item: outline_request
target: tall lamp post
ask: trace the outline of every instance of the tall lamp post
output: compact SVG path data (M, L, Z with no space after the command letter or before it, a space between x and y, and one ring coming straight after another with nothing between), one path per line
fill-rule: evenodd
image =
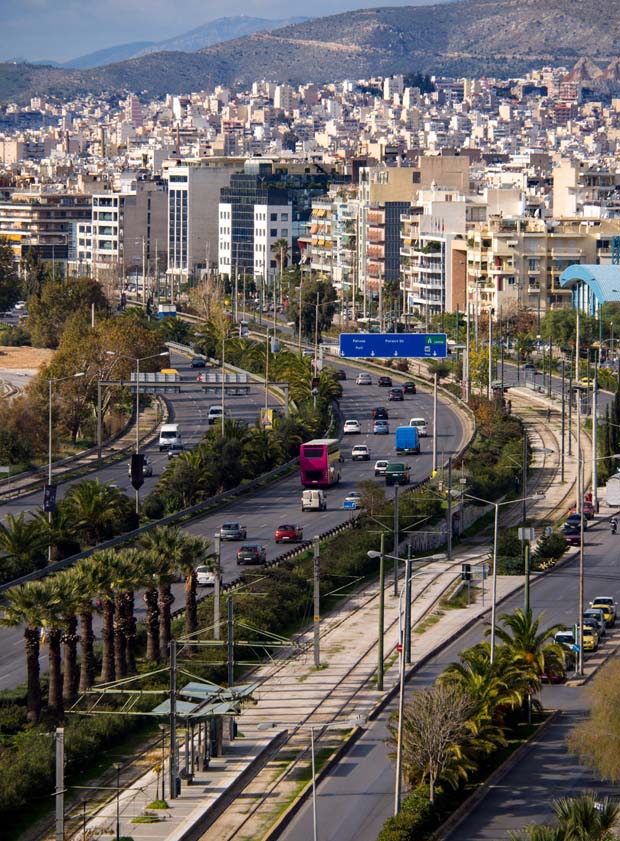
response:
M464 497L493 506L495 510L494 519L493 557L492 590L491 625L490 658L491 665L494 663L495 655L496 610L497 592L497 552L499 525L499 508L503 506L519 503L525 500L540 500L545 498L544 494L539 493L526 497L514 500L508 500L504 502L496 502L477 497L470 494L464 493L458 492L453 492Z
M140 439L139 403L140 391L140 366L141 362L147 361L152 359L169 355L169 352L167 351L138 358L134 357L114 351L106 351L107 355L120 357L135 362L136 366L136 433L135 452L139 455ZM135 492L136 504L136 513L139 513L139 491L137 488Z
M52 454L53 450L52 437L52 386L56 384L73 379L81 378L85 376L85 372L79 372L72 375L59 378L47 378L48 386L48 486L50 489L49 493L51 494L52 482ZM55 505L55 501L50 498L48 508L48 522L51 527L52 515ZM48 563L51 559L51 539L48 545Z
M366 722L366 718L362 716L355 716L345 720L314 724L307 722L296 723L274 722L262 722L258 724L256 729L259 731L266 731L280 727L291 728L310 731L311 764L312 782L313 824L313 841L318 841L318 826L317 803L315 759L315 731L321 731L333 729L347 729L358 726L363 726Z
M412 560L409 556L405 559L396 556L383 554L383 558L387 557L396 561L405 562L405 587L401 589L399 597L399 707L397 733L397 745L394 802L394 815L397 815L400 809L402 782L402 737L404 702L405 670L405 643L411 624L411 566ZM448 559L445 554L435 554L429 556L413 559L418 562L427 561L439 561ZM366 555L372 559L381 558L382 553L371 549ZM403 596L405 596L405 612L403 617ZM384 631L381 626L380 633Z

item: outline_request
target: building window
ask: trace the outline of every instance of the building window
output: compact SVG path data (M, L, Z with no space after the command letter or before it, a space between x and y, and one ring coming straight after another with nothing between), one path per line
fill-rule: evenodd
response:
M277 221L277 213L271 213L270 216L270 221Z
M275 238L276 236L277 238L277 229L273 228L275 229L270 229L270 236Z

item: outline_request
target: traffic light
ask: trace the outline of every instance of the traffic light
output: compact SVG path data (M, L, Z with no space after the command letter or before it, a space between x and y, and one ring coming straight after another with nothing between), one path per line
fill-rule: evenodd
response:
M44 486L43 505L44 512L49 513L53 513L56 509L56 494L57 486L54 484L48 484Z
M467 563L463 563L462 566L461 577L463 581L470 581L472 576L471 575L471 564Z
M130 476L132 485L135 490L139 490L144 483L144 454L138 453L131 456Z

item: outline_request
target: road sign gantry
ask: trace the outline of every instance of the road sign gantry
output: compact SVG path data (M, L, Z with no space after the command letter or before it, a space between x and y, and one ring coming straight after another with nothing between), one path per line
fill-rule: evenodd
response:
M445 358L447 354L447 335L443 333L345 333L340 335L340 358Z

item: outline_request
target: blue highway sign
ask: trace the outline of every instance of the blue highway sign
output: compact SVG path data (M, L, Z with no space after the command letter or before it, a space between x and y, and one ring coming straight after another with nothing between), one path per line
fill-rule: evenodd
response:
M445 358L447 354L447 334L411 333L354 333L354 334L340 334L340 357L348 358Z

